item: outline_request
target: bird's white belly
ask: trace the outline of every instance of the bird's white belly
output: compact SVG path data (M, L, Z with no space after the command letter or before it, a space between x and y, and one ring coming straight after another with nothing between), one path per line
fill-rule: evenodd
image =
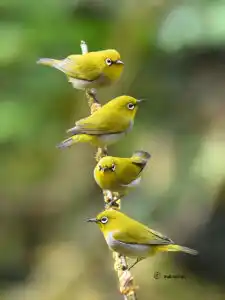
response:
M139 185L141 181L141 177L139 177L137 178L128 184L126 185L122 185L125 187L135 187Z
M125 134L125 132L121 132L123 133L109 134L99 136L99 138L103 145L109 145L115 143L122 138Z
M113 237L113 233L111 231L106 238L106 241L108 245L112 250L117 252L128 257L132 258L143 257L143 258L149 256L151 252L151 246L149 245L142 245L125 243L114 239Z
M93 85L92 81L83 80L70 77L69 76L69 81L73 86L74 88L79 89L85 89L91 87Z
M133 121L131 121L129 126L126 131L120 133L108 134L99 135L99 138L101 142L104 146L107 145L109 145L115 143L122 138L130 131L131 131L131 130L133 126Z
M69 82L72 83L73 87L77 89L81 89L92 88L107 85L109 85L111 81L110 80L110 79L103 75L100 75L97 79L88 81L90 80L79 79L71 77L69 77Z

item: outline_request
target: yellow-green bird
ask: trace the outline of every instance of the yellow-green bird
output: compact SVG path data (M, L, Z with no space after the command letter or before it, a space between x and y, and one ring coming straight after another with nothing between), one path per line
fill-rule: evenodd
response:
M97 51L79 55L71 55L64 59L60 60L48 58L41 58L36 62L43 65L50 66L59 70L66 74L69 80L72 84L74 88L78 89L93 88L98 88L102 86L106 86L111 84L119 79L123 70L124 64L120 58L120 54L116 50L112 49Z
M62 148L69 147L78 142L86 142L98 147L104 147L114 143L121 139L122 137L132 129L134 121L135 116L138 108L138 104L142 101L129 96L120 96L110 101L92 114L89 117L82 119L75 123L75 127L71 128L67 132L73 135L56 146Z
M96 182L100 187L103 191L108 192L106 191L114 192L118 193L118 198L120 198L127 194L129 190L135 187L140 184L141 178L141 174L147 163L150 158L150 153L143 151L135 151L131 157L126 158L107 156L104 157L99 161L94 170L94 177Z
M189 248L174 244L174 242L169 238L156 231L151 229L143 224L114 209L110 209L102 212L98 214L96 218L89 219L88 222L94 222L98 224L100 229L103 234L107 244L111 250L117 252L122 255L133 258L137 258L134 264L130 266L129 270L137 263L142 260L159 252L179 251L194 255L198 254L197 251Z

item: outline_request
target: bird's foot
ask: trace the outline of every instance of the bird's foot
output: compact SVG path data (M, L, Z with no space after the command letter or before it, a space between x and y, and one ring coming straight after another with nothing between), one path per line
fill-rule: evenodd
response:
M112 192L108 190L104 190L106 191L103 191L104 198L105 204L106 202L105 209L115 208L116 209L120 208L120 201L118 193L112 193Z
M103 149L99 148L98 149L95 156L96 161L99 162L102 156L102 150Z
M120 207L120 203L116 202L121 200L119 199L115 199L117 200L113 200L107 204L108 208L119 208Z
M98 103L95 102L91 104L91 114L92 114L100 108L102 106Z
M135 262L128 267L128 271L129 271L139 262L145 258L137 258Z
M112 197L108 203L107 203L109 208L114 208L112 207L116 208L119 208L120 206L120 198L118 193L116 193L116 195Z
M107 156L107 148L106 147L104 148L98 148L95 156L96 161L99 162L102 157Z
M97 92L96 90L92 88L93 89L86 89L86 96L88 100L89 105L91 109L91 114L98 110L101 106L101 105L98 100L97 97Z
M116 261L115 262L114 267L115 271L119 272L117 271L123 271L123 267L120 262Z
M108 203L113 200L113 195L111 191L107 190L103 190L104 199L106 203Z
M87 89L86 93L87 93L88 96L93 98L94 102L99 103L97 99L97 93L96 89L92 88L93 89Z
M103 192L104 198L105 204L106 202L105 206L105 209L113 208L112 207L111 203L114 201L113 193L112 192L108 190L104 190Z

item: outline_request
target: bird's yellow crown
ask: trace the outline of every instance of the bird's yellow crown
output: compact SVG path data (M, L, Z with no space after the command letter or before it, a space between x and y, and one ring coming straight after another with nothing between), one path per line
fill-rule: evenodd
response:
M119 52L114 49L110 49L106 50L98 51L101 55L102 53L102 57L106 59L109 58L114 62L115 62L121 59Z
M105 171L113 171L111 172L115 171L115 159L111 156L106 156L104 157L100 160L98 166L99 164L99 170L104 172Z
M114 209L108 209L110 210L106 210L99 213L96 218L96 222L99 226L104 235L106 235L110 232L112 232L119 229L118 226L118 224L124 224L129 225L131 221L132 222L137 222L134 220L132 220L127 216L121 212Z

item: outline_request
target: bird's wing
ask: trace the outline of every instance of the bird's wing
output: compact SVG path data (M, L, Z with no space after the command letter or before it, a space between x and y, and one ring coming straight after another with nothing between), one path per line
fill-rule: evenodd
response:
M76 133L83 133L93 135L101 135L108 134L119 133L123 132L127 130L131 124L130 120L113 111L102 111L102 109L92 115L86 118L82 119L77 122L76 123Z
M132 244L153 245L164 245L173 244L173 241L160 233L149 228L140 223L135 221L132 226L130 226L126 227L123 231L117 231L113 233L113 238L122 242Z
M66 59L62 60L57 64L57 68L66 74L70 77L82 80L90 81L94 81L98 79L102 74L101 70L94 60L93 61L92 57L80 55L71 55L66 58Z
M127 157L126 162L127 163L121 164L117 163L118 173L117 171L118 176L118 180L122 186L132 186L136 184L134 183L138 184L139 183L134 180L140 179L140 172L142 171L143 167L139 165L133 164L131 159Z
M60 60L57 61L54 65L55 68L61 71L70 77L77 77L77 62L76 64L77 58L81 55L72 55L64 59Z
M121 185L128 186L132 187L138 185L140 181L140 176L150 157L150 154L146 152L142 151L136 151L132 156L132 157L126 159L127 163L122 164L120 172L117 173L120 174L119 180L121 183ZM120 165L118 165L119 169Z
M129 182L124 184L124 183L121 184L122 186L130 188L128 187L135 187L139 185L141 181L141 177L138 177ZM127 181L129 180L124 180Z

